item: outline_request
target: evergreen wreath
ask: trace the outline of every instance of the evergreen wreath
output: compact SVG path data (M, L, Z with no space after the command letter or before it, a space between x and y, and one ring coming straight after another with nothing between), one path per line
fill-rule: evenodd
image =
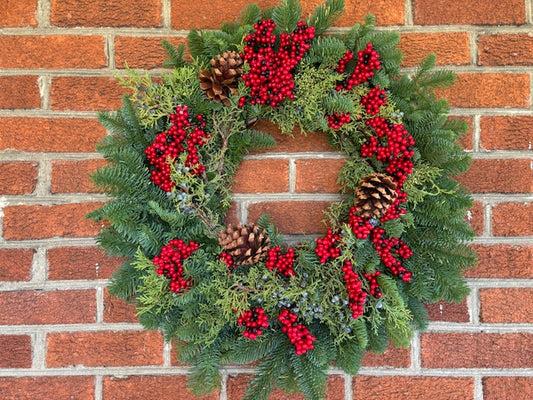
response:
M450 86L455 78L452 72L433 69L435 58L430 55L411 76L400 73L401 52L396 48L399 38L397 32L375 32L373 17L341 34L323 34L343 12L343 0L328 0L303 21L298 0L282 0L278 6L264 11L251 4L234 23L225 23L219 31L191 31L187 41L192 61L185 58L185 47L163 43L171 59L165 65L173 69L156 80L131 71L121 82L133 92L117 112L100 114L100 122L111 132L98 147L109 163L93 175L94 182L113 199L89 216L98 221L109 221L98 237L99 243L110 255L127 257L110 282L110 293L136 304L140 322L148 329L157 329L176 344L179 360L191 365L188 383L198 396L220 387L222 365L255 363L256 374L246 390L245 399L265 399L275 387L302 392L307 399L323 399L330 365L356 375L365 351L383 352L390 343L407 348L414 331L427 328L426 302L461 301L469 291L461 272L473 264L476 257L466 244L474 235L464 218L472 198L452 177L468 169L471 160L455 141L466 130L464 122L447 118L448 104L435 96L434 89ZM275 145L271 135L252 129L257 118L277 123L283 133L322 131L347 160L339 176L343 200L332 203L326 214L328 229L324 236L288 248L266 215L254 223L225 226L224 219L230 206L232 179L241 160L250 149Z

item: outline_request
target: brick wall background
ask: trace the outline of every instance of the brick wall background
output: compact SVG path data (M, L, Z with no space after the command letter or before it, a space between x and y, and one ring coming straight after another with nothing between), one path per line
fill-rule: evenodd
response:
M185 387L186 367L176 363L171 346L164 343L160 334L142 330L131 307L107 295L106 281L120 262L103 257L93 241L99 227L83 217L106 199L92 190L88 174L103 162L93 147L106 132L96 121L97 111L119 107L121 91L112 77L128 63L131 67L159 73L164 54L159 44L163 37L179 44L191 28L217 28L222 21L233 19L248 0L0 0L0 399L108 400L133 399L192 399ZM377 16L380 29L396 29L402 33L401 47L405 53L404 67L409 71L427 52L436 52L439 65L458 72L458 85L441 93L451 101L453 115L465 119L471 128L463 143L475 158L471 170L460 178L474 193L475 204L470 220L479 235L473 245L479 253L479 265L467 274L473 293L461 304L439 304L429 307L432 322L428 331L414 338L409 350L389 349L383 356L367 355L360 376L352 378L332 369L328 400L377 399L492 400L533 398L533 165L531 148L533 139L533 25L531 0L347 0L347 11L335 29L341 30L360 21L367 11ZM253 220L261 213L271 213L284 233L318 232L321 209L336 196L335 173L342 162L320 135L280 137L272 126L262 125L279 139L278 147L266 153L255 153L246 159L236 178L234 217ZM233 365L224 370L223 387L207 399L239 400L251 370ZM303 1L307 12L320 1ZM275 0L257 1L263 7L275 5ZM277 391L272 399L290 398ZM257 171L268 181L261 185Z

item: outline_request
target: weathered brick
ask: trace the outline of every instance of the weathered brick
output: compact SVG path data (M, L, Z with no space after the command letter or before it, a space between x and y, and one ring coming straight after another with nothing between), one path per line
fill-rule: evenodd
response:
M400 40L399 49L403 52L404 56L402 63L403 66L416 66L431 53L435 54L437 57L436 61L437 65L466 65L470 64L469 35L465 32L441 32L437 33L403 33Z
M38 0L13 1L5 0L0 5L0 28L24 27L29 26L33 27L37 26L36 16L38 4Z
M533 170L531 167L531 160L527 159L504 159L500 160L486 159L475 159L472 164L469 170L457 177L457 180L462 183L473 193L528 193L533 191Z
M103 400L144 400L148 399L167 400L175 400L177 399L190 400L196 399L201 400L216 400L220 397L218 391L203 397L194 397L187 387L185 375L166 375L148 376L105 377L103 383Z
M98 111L116 109L120 108L122 95L127 91L119 86L116 79L105 77L53 77L50 89L50 106L54 110Z
M3 400L35 400L39 399L68 400L94 400L94 376L64 376L22 377L3 377L0 381L0 391Z
M379 400L383 399L406 400L418 399L445 400L470 400L474 398L474 378L446 377L397 376L366 376L360 375L353 378L352 392L353 394L353 400Z
M519 34L506 34L484 35L479 36L478 41L478 65L503 66L510 66L533 65L533 61L531 57L533 53L533 36L525 33Z
M481 303L480 312L480 321L488 323L533 323L533 316L531 312L530 306L533 302L533 288L506 288L490 289L486 289L481 289L479 294Z
M533 142L533 117L529 116L485 116L481 117L480 128L480 140L482 148L488 150L530 150Z
M478 262L475 268L465 272L465 276L472 278L493 278L506 279L510 278L521 279L529 279L533 278L533 263L530 262L533 260L533 246L523 245L506 245L502 244L486 245L477 244L472 246L478 255Z
M163 365L163 339L161 333L154 331L123 331L119 332L105 331L98 332L73 332L51 333L47 335L47 348L46 361L47 367L66 367L82 365L88 367L100 366L104 367L158 365Z
M421 360L423 368L533 368L533 334L527 333L509 333L505 334L491 333L449 333L426 333L421 335Z
M302 159L296 161L296 192L307 193L338 193L341 186L337 183L339 174L346 161L343 159Z
M486 400L522 399L528 399L533 398L533 377L485 377L482 379L483 393L483 399Z
M51 192L54 193L76 193L99 192L95 188L90 176L96 170L106 165L106 161L102 159L91 159L89 160L70 160L52 161Z
M31 277L31 268L33 257L35 250L33 249L13 249L5 248L0 250L0 265L2 266L0 269L0 281L28 281Z
M20 76L0 76L0 88L3 88L0 92L0 108L7 109L26 109L39 108L41 105L41 101L39 87L37 81L38 77L31 75L22 75Z
M31 338L27 335L0 335L0 368L31 368L32 362L32 357Z
M158 27L162 26L162 5L160 0L145 0L142 2L134 2L127 0L52 0L51 5L51 24L55 26L66 27L76 27L80 26L89 27L118 27L129 26L137 28L144 27Z
M96 294L94 290L71 290L43 291L27 290L23 291L4 292L0 293L0 325L19 325L60 324L91 323L95 322L96 314Z
M523 1L519 0L510 0L495 2L491 0L463 0L460 4L454 3L450 4L448 0L413 0L414 23L422 25L462 24L485 25L490 25L521 24L525 23L525 5Z
M228 377L227 388L227 400L238 400L242 399L247 385L252 377L251 375L231 375ZM331 375L328 377L326 397L325 400L344 400L344 380L342 376L336 375ZM268 400L303 400L306 398L300 393L294 393L288 394L284 391L276 388L268 398Z
M327 136L323 133L317 132L311 132L304 135L299 129L295 129L292 135L282 134L280 130L277 126L270 122L264 120L259 122L252 128L269 134L277 141L274 147L266 149L257 149L252 151L251 154L272 153L288 153L311 152L315 152L322 153L336 151L328 142Z
M115 297L111 295L107 289L105 289L104 294L104 310L103 312L104 322L114 323L123 322L138 322L138 318L136 314L136 310L134 306L121 299Z
M117 68L124 68L126 63L131 68L141 68L145 69L162 68L162 64L168 58L161 44L163 40L167 40L175 46L186 42L185 38L167 37L140 37L120 36L115 39L115 63Z
M501 203L493 206L492 209L492 234L495 236L524 236L533 235L533 203Z
M466 301L459 303L448 303L444 301L439 301L441 302L426 305L426 307L429 316L429 320L434 321L459 322L469 322L470 318L468 308Z
M91 280L100 279L108 279L115 270L122 264L123 260L115 257L107 257L99 247L58 247L47 250L48 272L48 280L60 280L83 279Z
M517 73L462 73L457 75L457 81L452 87L442 90L437 91L438 96L446 98L453 107L471 108L476 107L484 108L530 107L530 85L529 75Z
M0 150L7 150L35 152L94 152L96 144L106 135L105 129L96 119L74 118L7 117L1 117L0 122Z
M366 352L361 361L363 367L385 367L408 368L411 364L410 349L397 348L390 344L388 348L381 354L376 354L370 351Z
M9 206L4 209L4 238L8 240L41 239L55 237L86 237L95 236L101 228L101 224L94 222L86 217L87 213L99 207L103 203L83 203L79 204L47 205L31 205Z
M255 204L251 204L248 208L249 212L248 219L249 222L255 222L262 214L269 214L273 223L275 223L280 232L286 234L300 234L321 233L327 229L322 222L324 218L323 211L329 207L329 202L319 201L300 201L296 202L286 201L278 202L264 202Z
M261 160L244 160L240 165L235 175L232 190L233 193L274 193L287 192L289 189L289 164L288 160L280 159L265 159Z
M0 162L0 169L2 173L0 176L0 194L9 195L18 195L29 194L33 192L37 183L38 163L32 162Z
M25 35L21 36L3 35L0 39L0 48L2 48L2 56L0 60L0 68L19 68L26 69L30 68L49 69L78 68L89 68L98 69L107 67L107 58L104 50L105 46L104 38L97 35L43 35L39 36Z

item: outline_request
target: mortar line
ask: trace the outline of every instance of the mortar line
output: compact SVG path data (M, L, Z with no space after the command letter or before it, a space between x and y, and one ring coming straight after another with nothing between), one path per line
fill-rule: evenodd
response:
M40 75L38 79L38 85L40 94L41 104L41 110L50 110L50 91L51 83L52 79L50 75L46 74L44 75Z
M405 18L404 22L405 26L413 26L414 24L414 18L413 13L412 0L405 0L405 6L404 4L405 10Z
M347 400L353 400L353 381L352 376L346 373L343 373L344 379L344 399Z
M473 127L472 125L473 132L473 136L472 140L473 150L474 153L479 153L481 150L481 128L480 124L481 116L476 114L473 118ZM476 154L472 156L474 157L472 158L481 158L480 154Z
M467 299L468 303L471 323L475 325L480 325L480 310L479 291L479 287L471 287L471 293Z
M416 331L414 334L410 344L411 348L410 352L411 362L411 369L415 372L421 371L421 351L420 336L420 332Z
M474 376L474 399L472 400L483 400L483 396L482 377L480 376Z
M169 0L162 0L162 21L163 29L165 29L170 31L171 29L171 1Z
M94 400L102 400L103 398L103 376L98 374L96 376L95 374L94 385Z
M525 1L525 5L526 23L529 24L533 24L533 11L532 13L533 2L530 0L523 0Z
M478 48L479 36L479 32L473 31L469 31L468 34L469 39L470 61L472 66L474 66L478 67L478 61L479 55Z
M45 359L46 351L46 332L34 332L31 336L32 358L32 369L36 369L38 370L46 368L46 363Z
M46 250L42 248L38 248L33 256L31 271L31 284L43 285L47 278L47 269Z
M288 171L288 173L289 193L295 193L296 191L296 183L297 177L296 162L294 158L289 158L288 163L289 166Z
M222 372L222 378L221 385L220 389L219 400L228 400L227 397L227 387L228 375L226 371L224 369Z
M108 35L105 35L105 52L107 59L107 67L111 70L116 70L115 51L115 38L116 36L112 34Z
M484 236L492 237L492 205L489 203L484 205L483 210L484 221L483 232Z
M104 321L104 306L103 291L104 291L102 286L97 286L99 287L96 287L95 297L96 307L96 323L103 323Z
M50 4L50 0L38 0L36 15L37 24L38 28L49 28L50 26L50 10L51 6Z
M163 348L163 366L167 367L171 367L171 348L172 346L170 342L166 342L165 340Z
M32 198L34 199L38 197L45 196L49 196L51 189L51 175L52 171L51 160L40 160L39 163L36 187L34 191L36 197ZM23 198L29 198L26 196L19 196Z

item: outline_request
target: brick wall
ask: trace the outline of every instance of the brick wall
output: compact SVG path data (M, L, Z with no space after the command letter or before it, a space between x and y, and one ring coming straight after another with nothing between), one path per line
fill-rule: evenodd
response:
M106 199L92 190L87 174L103 163L93 147L106 133L96 120L96 111L117 108L122 93L112 77L128 63L133 68L157 70L165 56L158 43L164 38L181 43L190 28L215 28L224 20L232 20L248 0L1 0L0 7L0 398L4 399L105 400L130 399L191 399L185 388L186 367L178 364L159 333L143 331L130 307L106 293L107 280L120 261L106 259L96 247L94 237L100 227L83 217ZM333 370L328 389L328 400L373 399L492 400L533 398L533 179L532 156L533 126L532 89L533 65L532 0L347 0L347 11L336 30L355 24L369 11L377 16L381 29L397 29L402 33L401 46L406 55L404 66L411 69L426 52L436 52L439 64L458 72L458 85L441 93L451 101L453 115L466 119L471 128L463 143L475 159L471 170L460 178L474 192L475 205L470 220L479 235L474 244L479 256L479 265L467 274L472 293L462 304L435 304L429 309L432 322L428 331L415 337L409 350L389 349L383 356L367 355L361 375L352 379ZM285 233L318 232L321 210L336 196L335 173L343 162L320 135L281 137L266 123L263 127L279 138L279 146L267 153L256 153L246 158L236 178L234 217L253 220L260 213L270 212ZM224 370L224 385L207 399L239 399L251 370L233 366ZM307 11L320 1L304 1ZM258 170L269 181L259 185ZM272 6L275 0L264 0L259 5ZM272 399L288 398L277 392Z

